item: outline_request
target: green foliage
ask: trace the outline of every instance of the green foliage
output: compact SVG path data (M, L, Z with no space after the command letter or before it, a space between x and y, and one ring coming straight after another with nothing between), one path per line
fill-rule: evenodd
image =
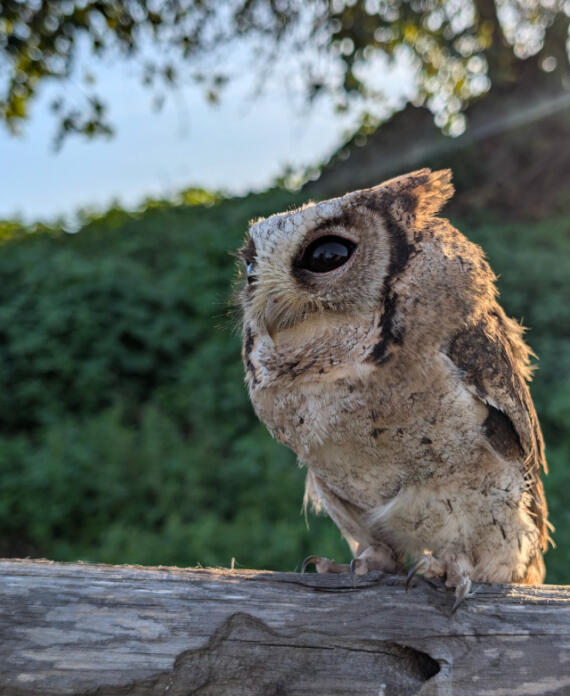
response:
M43 555L54 559L189 565L229 565L233 556L240 565L291 570L311 551L347 560L348 549L329 519L311 517L311 529L306 528L301 511L304 474L289 451L272 440L254 416L243 384L239 339L228 305L235 270L231 251L239 246L249 220L300 203L299 198L279 190L239 199L222 200L191 192L174 206L155 201L134 216L116 208L101 216L86 217L85 226L77 235L29 233L12 225L0 252L0 531L0 554ZM533 327L527 338L541 358L533 390L546 435L551 469L546 485L559 547L547 556L550 582L567 580L570 544L569 484L570 348L570 251L569 218L535 225L479 225L465 231L484 246L500 279L503 302L509 312Z
M215 203L216 197L186 191L176 207L154 200L137 216L115 208L103 216L88 218L79 235L27 235L21 230L0 251L0 468L3 484L0 493L1 553L42 555L61 560L83 559L116 562L229 565L233 556L240 565L292 569L316 546L335 555L347 552L338 532L324 519L314 520L309 533L300 514L304 476L289 451L275 443L257 422L247 398L240 361L240 338L228 309L235 269L230 251L239 247L250 219L291 205L295 199L285 191Z
M66 419L40 432L35 443L20 437L2 438L0 448L3 488L0 503L0 522L6 546L2 553L37 553L61 560L80 559L116 563L229 565L232 557L245 566L293 569L318 539L326 521L320 519L314 535L309 533L299 513L303 476L289 451L276 445L252 418L241 395L237 394L246 419L250 420L248 432L233 441L227 437L234 427L218 428L211 422L207 439L187 437L171 416L153 404L141 408L136 428L127 421L123 408L113 407L85 419Z

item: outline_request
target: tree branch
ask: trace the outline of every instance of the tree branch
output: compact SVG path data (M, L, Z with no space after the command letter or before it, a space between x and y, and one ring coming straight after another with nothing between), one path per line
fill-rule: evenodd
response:
M442 584L420 580L406 594L401 577L370 573L353 588L348 576L324 576L252 571L207 570L51 563L44 561L0 560L0 695L7 696L90 694L119 696L210 694L222 695L313 694L422 694L562 694L570 691L570 588L557 586L477 585L473 596L451 617L452 595Z

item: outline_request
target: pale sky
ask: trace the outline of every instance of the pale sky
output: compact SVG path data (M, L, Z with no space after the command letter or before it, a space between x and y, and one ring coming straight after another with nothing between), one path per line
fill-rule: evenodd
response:
M278 79L269 82L265 95L254 99L252 80L245 76L230 84L223 93L219 106L208 105L197 87L187 87L170 96L161 112L151 110L152 94L141 86L131 66L118 62L114 67L102 66L97 70L99 94L110 104L110 115L117 132L112 139L83 140L74 136L67 138L60 153L53 152L52 143L56 124L47 106L62 87L47 86L34 105L22 137L15 137L0 129L0 218L19 216L28 221L39 219L48 220L60 215L69 216L79 208L104 209L113 199L128 207L134 207L146 196L168 197L185 187L196 186L236 193L263 189L289 165L296 167L317 164L333 152L356 121L356 113L338 117L330 102L322 101L306 109L301 99ZM393 101L411 90L405 65L388 69L380 63L374 75ZM65 87L66 94L81 101L81 87L74 81Z

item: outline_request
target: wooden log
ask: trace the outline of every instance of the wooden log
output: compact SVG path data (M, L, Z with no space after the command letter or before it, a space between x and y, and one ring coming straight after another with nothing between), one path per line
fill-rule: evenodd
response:
M453 594L440 583L418 579L406 593L402 577L370 573L353 586L348 575L325 575L208 569L149 568L22 560L0 560L0 695L5 696L85 695L110 696L186 696L190 694L225 696L283 696L308 694L373 696L436 695L444 696L570 694L570 588L559 586L475 585L475 593L450 617Z

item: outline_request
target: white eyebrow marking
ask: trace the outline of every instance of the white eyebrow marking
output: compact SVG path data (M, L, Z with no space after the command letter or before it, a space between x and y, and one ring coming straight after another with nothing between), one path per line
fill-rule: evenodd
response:
M257 240L266 240L276 232L280 232L287 236L292 235L296 229L303 228L307 231L314 226L335 218L342 214L345 204L352 194L346 194L345 196L328 200L320 203L310 204L303 208L288 212L276 214L255 223L249 228L249 236Z

